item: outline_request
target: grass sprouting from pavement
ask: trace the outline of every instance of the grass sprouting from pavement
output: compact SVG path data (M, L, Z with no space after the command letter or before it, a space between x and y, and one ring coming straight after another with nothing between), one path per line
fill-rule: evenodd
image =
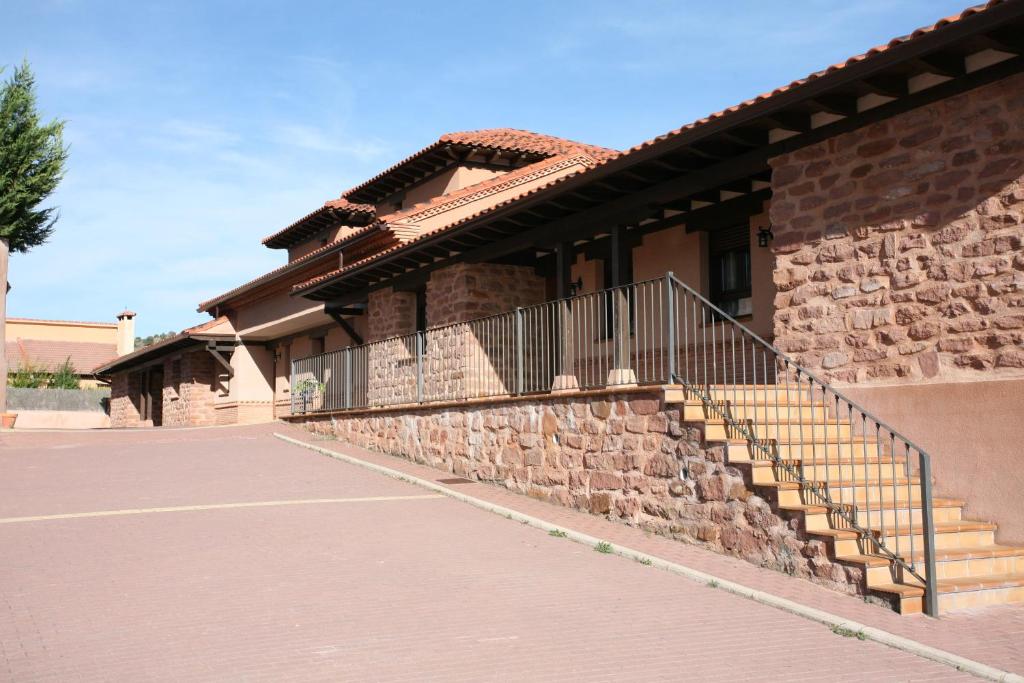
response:
M863 641L866 637L863 631L857 631L838 625L833 625L830 629L834 634L850 638L856 638Z

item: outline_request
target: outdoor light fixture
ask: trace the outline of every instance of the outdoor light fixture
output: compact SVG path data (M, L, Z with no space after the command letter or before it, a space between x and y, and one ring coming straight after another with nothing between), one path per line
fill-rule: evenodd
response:
M768 226L759 228L757 238L759 247L764 248L768 247L770 242L775 238L770 225Z
M570 296L575 296L578 292L582 290L583 286L583 281L581 276L574 282L570 282L568 287Z

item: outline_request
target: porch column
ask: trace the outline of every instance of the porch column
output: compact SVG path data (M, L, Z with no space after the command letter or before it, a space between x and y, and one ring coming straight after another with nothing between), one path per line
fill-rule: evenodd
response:
M611 243L611 281L612 293L612 329L613 365L607 380L607 385L636 385L636 377L630 363L630 321L629 288L625 286L631 283L626 282L626 259L632 259L631 248L625 244L625 226L617 225L612 228L610 237Z
M556 360L558 369L552 387L552 391L566 391L579 389L579 382L575 375L575 369L573 325L573 314L571 304L567 300L570 295L571 269L575 254L572 242L562 242L556 245L555 253L556 259L556 297L559 301L556 308L554 321L555 327L554 332L558 354Z

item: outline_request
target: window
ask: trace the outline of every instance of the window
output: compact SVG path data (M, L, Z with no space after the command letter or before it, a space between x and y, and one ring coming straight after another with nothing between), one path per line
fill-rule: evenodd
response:
M709 258L710 292L712 302L728 314L735 317L746 316L752 314L750 233L748 225L743 224L728 228L710 231Z
M319 337L315 337L311 339L311 355L317 355L325 353L325 339L324 335Z

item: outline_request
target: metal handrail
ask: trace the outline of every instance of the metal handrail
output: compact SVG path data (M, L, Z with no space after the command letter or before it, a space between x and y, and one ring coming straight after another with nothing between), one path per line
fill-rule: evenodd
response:
M811 495L877 551L925 586L925 612L937 616L937 604L930 458L920 447L843 395L669 272L664 276L406 334L291 361L292 414L298 414L548 392L554 389L611 387L619 385L680 383L701 400L706 409L724 422L731 433L740 436ZM797 386L799 458L783 459L779 449L783 434L778 391L785 380L788 447L793 443L791 380ZM915 560L914 497L908 462L912 451L918 452L924 572ZM818 469L818 432L824 440L824 477L808 477L805 471L803 401L805 384L810 412L810 452ZM902 482L897 485L897 440L903 448L907 522L900 525ZM753 395L753 416L733 414L739 392ZM854 414L860 421L860 440L865 476L858 483ZM896 546L891 549L886 539L886 500L890 495ZM872 495L877 495L880 535L872 529ZM869 426L874 432L875 463L868 464ZM910 556L901 554L901 525L909 536ZM882 431L888 434L888 462L884 462ZM768 418L772 407L768 386L773 386L775 421ZM891 467L892 482L883 480L883 468ZM836 447L837 462L830 463L829 446ZM867 523L862 524L857 514L863 504ZM753 382L748 383L748 347ZM850 453L849 463L842 462L844 448ZM838 467L836 481L831 476L831 467Z
M922 583L925 591L925 612L933 617L938 614L930 456L920 447L806 369L669 272L666 276L672 286L702 306L702 326L723 320L772 356L775 409L775 437L759 438L755 428L757 387L756 368L753 386L755 420L739 420L731 413L728 402L716 401L709 382L701 383L677 374L673 377L699 397L706 409L717 415L755 448L796 479L803 489L816 497L882 554L901 567ZM782 435L778 396L780 363L784 372L787 393L786 410L790 416L790 376L795 373L798 392L806 379L811 405L811 445L816 446L815 427L824 427L824 485L804 475L803 409L802 398L799 407L800 469L781 457L778 446ZM859 522L855 458L850 458L851 504L846 503L843 491L847 482L843 480L844 464L841 458L843 444L848 446L852 457L854 449L854 412L861 420L861 439L865 474L869 469L867 453L868 424L874 425L879 493L878 517L881 522L881 535L876 535L871 528L870 476L863 479L864 502L869 524L863 525ZM910 547L909 559L900 554L900 501L895 478L897 441L901 441L906 459L904 463L907 482L907 531ZM880 436L883 430L889 434L889 455L894 477L892 483L892 502L895 551L885 541L885 500L887 484L882 480ZM911 451L918 452L922 542L924 573L918 571L914 555L913 491L908 464ZM837 455L839 500L835 500L829 488L830 466L828 458L829 408L825 399L829 393L834 398ZM814 421L815 393L821 389L823 416L820 425ZM736 386L747 386L746 381L736 384L735 336L733 337L732 388L734 403L736 398ZM842 442L841 404L845 404L849 438ZM768 422L769 396L766 388L761 390L765 399L764 418ZM717 353L713 356L716 366L712 375L718 382ZM762 374L767 381L767 364L762 363ZM787 419L787 433L793 428ZM678 321L672 320L669 327L675 327ZM746 376L745 352L742 359ZM704 353L706 379L707 353ZM716 343L712 327L712 346ZM723 393L727 397L730 389L726 387ZM670 314L676 315L674 305Z

